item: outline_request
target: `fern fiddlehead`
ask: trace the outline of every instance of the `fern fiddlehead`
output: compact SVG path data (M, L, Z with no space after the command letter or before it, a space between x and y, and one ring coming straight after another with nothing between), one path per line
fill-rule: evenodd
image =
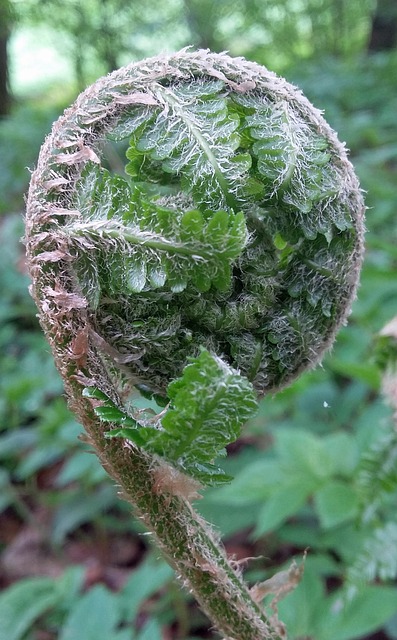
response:
M184 414L192 443L206 414L212 414L225 400L223 389L234 384L241 412L227 423L236 438L235 424L247 418L252 408L253 388L260 394L280 388L320 359L346 318L355 292L362 255L363 205L358 184L342 145L320 115L295 88L260 66L221 54L183 51L175 55L150 59L115 72L87 89L56 124L42 148L37 168L32 177L27 206L26 239L33 294L71 403L101 458L219 629L230 638L249 639L281 636L282 632L266 618L186 500L196 489L195 480L211 483L211 473L219 479L211 463L211 454L197 466L192 448L181 442L174 448L169 439ZM169 383L181 374L190 357L194 358L182 378L167 389L174 407L163 419L137 419L125 398L131 385L164 397ZM125 175L114 175L102 165L107 141L128 142ZM121 433L127 440L104 438L105 421L130 429ZM200 387L204 368L218 382L212 394ZM177 477L193 476L193 484L181 491ZM191 386L190 404L182 392L188 381ZM182 413L184 402L197 419ZM228 442L227 437L219 437L218 450Z

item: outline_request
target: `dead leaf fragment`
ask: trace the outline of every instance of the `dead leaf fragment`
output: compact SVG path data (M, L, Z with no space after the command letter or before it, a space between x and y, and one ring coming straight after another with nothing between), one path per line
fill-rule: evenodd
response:
M45 294L49 297L53 298L56 302L57 306L64 311L70 311L74 309L79 309L87 307L87 300L83 297L77 294L72 292L70 293L66 291L59 288L55 289L48 286L44 290Z
M55 156L56 162L62 164L71 165L89 161L93 161L97 164L100 164L100 160L96 153L91 148L86 146L82 146L79 150L73 153L59 153Z
M141 92L135 92L131 94L125 94L111 93L114 97L114 102L117 104L122 104L126 105L135 104L155 106L159 105L157 101L154 97L147 93Z

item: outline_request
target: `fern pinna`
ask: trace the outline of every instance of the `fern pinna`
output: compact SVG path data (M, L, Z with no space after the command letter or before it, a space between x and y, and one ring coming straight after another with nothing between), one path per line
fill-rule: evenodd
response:
M132 64L94 83L58 121L42 148L29 191L26 226L28 260L41 322L64 380L69 399L99 457L221 633L237 640L285 637L281 623L267 615L229 563L212 530L194 513L189 502L203 484L217 484L229 480L215 462L227 444L238 437L240 425L255 412L256 395L275 391L318 362L347 316L355 293L362 254L363 204L358 184L343 147L317 110L293 87L261 66L222 54L184 51ZM125 171L114 174L105 167L106 147L111 143L127 146ZM162 411L135 409L134 388L167 407Z

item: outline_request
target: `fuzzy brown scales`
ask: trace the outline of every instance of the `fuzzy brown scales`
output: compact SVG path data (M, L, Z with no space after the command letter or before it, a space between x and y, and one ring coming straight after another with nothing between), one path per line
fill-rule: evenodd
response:
M332 343L338 329L345 321L355 294L363 250L363 204L358 184L344 148L322 117L298 90L259 65L222 54L184 51L169 56L161 56L126 67L98 81L86 90L55 124L41 151L36 169L32 176L27 205L26 238L28 262L33 283L32 294L39 309L41 323L53 350L56 363L63 377L70 404L82 423L102 463L150 530L154 532L158 543L221 633L232 640L257 640L284 638L282 627L270 620L229 563L212 532L194 513L189 502L197 488L166 469L158 460L133 446L126 447L119 441L106 439L91 402L82 396L82 386L88 382L98 387L120 407L124 383L133 384L136 377L148 375L152 386L162 388L181 371L169 369L150 373L150 343L144 348L149 352L146 362L139 346L118 341L121 328L131 317L114 319L113 334L105 331L109 324L109 296L103 295L98 309L91 303L76 267L80 250L91 256L96 252L92 231L73 245L73 232L85 223L75 198L86 165L100 166L106 137L132 109L156 109L159 99L165 101L162 108L172 109L174 95L167 101L167 87L210 80L223 83L220 100L227 94L247 115L251 108L242 106L245 98L263 99L262 107L274 108L277 126L283 126L285 114L293 113L290 131L290 164L276 181L281 187L278 194L270 188L268 200L261 202L250 195L239 203L251 222L248 238L253 238L266 220L266 212L284 199L284 214L305 225L305 215L293 201L294 193L285 195L291 176L295 175L298 190L305 174L306 160L295 170L295 127L303 126L302 140L309 133L325 142L331 156L329 167L338 184L331 197L325 197L306 214L319 216L319 236L325 234L315 260L305 254L311 236L317 233L309 223L307 235L297 242L291 235L290 245L294 250L302 246L303 262L295 269L286 267L283 250L277 258L290 279L300 272L315 285L331 286L324 273L332 272L326 256L332 234L338 250L338 270L342 294L330 289L334 299L331 321L327 320L328 307L321 316L316 292L297 289L285 312L281 301L289 296L288 284L280 284L275 300L264 305L276 314L269 320L263 315L253 344L246 329L241 333L248 346L240 347L235 334L228 335L229 345L226 351L221 338L212 339L210 329L199 332L199 340L208 338L210 346L223 346L219 355L235 358L232 364L250 372L253 366L246 353L253 351L256 371L251 375L258 391L281 387L306 368L315 364ZM294 351L293 335L300 332L294 326L299 321L309 334L301 339L306 349L285 375L280 373L284 358ZM338 207L339 198L348 214L350 231L343 230L343 222L324 231L324 216L329 203ZM257 301L248 297L239 308L235 305L241 280L237 277L230 299L237 309L235 315L238 323L250 307L257 309ZM191 127L192 131L212 162L215 174L228 163L217 165L216 149L209 150L209 142ZM223 306L224 293L217 304L227 324L235 312ZM275 217L276 228L269 237L274 256L280 238ZM276 342L283 337L272 334L285 326L290 330L283 340L286 352ZM197 293L205 303L200 315L205 317L212 297ZM233 205L239 192L233 186L226 200ZM246 276L254 288L264 286L260 278ZM174 347L179 359L187 334L182 333L182 343ZM191 311L193 298L183 298L182 306ZM175 359L171 353L161 359L172 366ZM269 293L278 277L275 272L269 280ZM228 182L218 175L221 192ZM317 311L308 319L305 314L311 306ZM340 241L345 235L349 240L346 251ZM316 184L313 178L308 192L316 193ZM263 363L257 356L257 344L263 351ZM255 327L255 320L247 318L247 328ZM117 305L123 305L128 296L123 294ZM244 254L234 266L244 264ZM316 317L320 318L321 329L316 328ZM262 212L258 217L251 214L259 208ZM190 317L191 326L197 325L197 319ZM256 254L252 242L247 251ZM184 359L195 353L187 349ZM308 338L314 331L313 345ZM270 379L267 367L273 368Z

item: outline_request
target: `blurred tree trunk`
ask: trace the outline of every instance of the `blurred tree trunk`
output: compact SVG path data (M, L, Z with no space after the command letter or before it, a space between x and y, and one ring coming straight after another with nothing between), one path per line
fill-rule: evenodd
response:
M371 33L368 48L370 52L394 49L397 45L397 0L378 0L375 12L373 17Z
M0 0L0 117L7 115L9 111L11 99L10 100L9 85L8 52L8 43L11 25L11 8L8 0Z

